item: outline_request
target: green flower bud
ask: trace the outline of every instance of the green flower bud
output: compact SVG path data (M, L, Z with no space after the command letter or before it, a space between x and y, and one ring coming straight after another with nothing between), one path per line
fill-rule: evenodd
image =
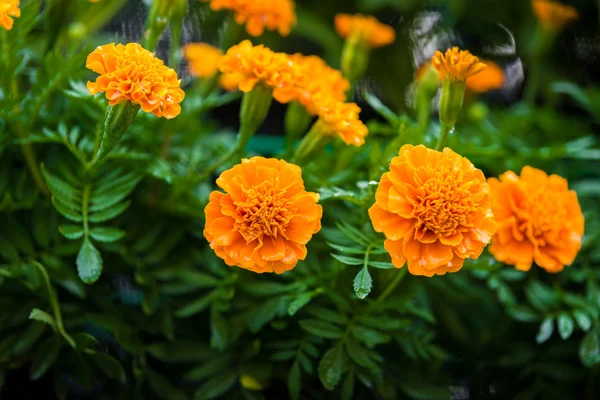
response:
M450 127L454 127L460 113L463 103L466 81L446 79L442 83L442 90L439 105L439 118L441 123Z

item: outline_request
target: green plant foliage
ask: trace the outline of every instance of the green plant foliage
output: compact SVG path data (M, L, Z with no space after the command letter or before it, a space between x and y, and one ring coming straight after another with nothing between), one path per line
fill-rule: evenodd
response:
M581 20L543 40L528 1L406 0L296 1L297 24L287 38L270 31L250 40L282 52L316 54L338 69L344 43L332 24L337 12L374 14L397 31L393 45L370 50L366 78L353 82L347 98L362 107L360 116L370 130L364 145L355 148L333 138L321 152L300 165L306 190L318 194L323 211L322 228L307 245L307 257L284 274L260 274L228 265L214 253L204 235L205 210L219 174L246 157L260 155L292 161L291 152L301 138L283 135L284 106L273 103L265 122L243 150L237 149L241 91L224 92L215 79L194 79L182 59L181 44L195 38L225 47L249 37L227 11L212 11L206 1L157 1L153 13L144 9L154 2L23 0L11 31L0 26L0 370L0 398L70 398L198 400L209 399L424 399L476 398L553 399L592 399L600 397L600 246L600 88L597 83L597 57L586 52L597 35L597 6L573 0ZM458 44L503 66L507 83L501 90L482 94L467 93L457 125L445 144L491 177L529 165L565 177L578 197L585 219L585 236L575 263L554 275L534 265L527 273L496 261L486 249L477 260L467 259L460 272L427 278L394 267L384 245L385 235L374 231L369 215L381 177L402 145L422 143L433 148L440 134L433 95L421 105L414 72L436 50ZM126 41L138 37L177 72L186 95L176 119L158 118L126 102L111 108L103 94L91 95L85 84L97 75L86 68L86 57L98 44ZM165 13L153 21L130 21L155 13Z

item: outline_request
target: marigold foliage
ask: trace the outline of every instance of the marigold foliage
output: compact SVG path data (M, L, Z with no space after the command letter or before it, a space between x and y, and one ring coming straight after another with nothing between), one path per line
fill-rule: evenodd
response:
M480 62L478 58L474 56L467 50L461 50L457 47L453 47L444 52L436 51L431 61L433 65L437 70L441 80L448 79L454 81L464 81L468 78L482 71L486 68L486 64Z
M95 82L88 82L87 87L91 94L104 93L111 106L126 101L139 104L144 112L151 112L158 117L173 118L180 114L181 108L179 103L184 99L185 94L180 87L181 82L174 70L164 65L163 61L157 58L153 54L136 43L130 43L126 45L112 43L97 47L87 58L86 67L99 74Z
M544 29L551 31L560 31L568 24L578 19L579 15L576 9L570 5L564 5L557 1L541 0L532 0L532 7L534 12Z
M272 31L278 31L280 35L287 36L296 22L295 5L292 0L202 0L210 3L211 9L216 11L221 10L229 10L233 11L236 24L245 25L246 31L252 36L257 37L262 35L265 29Z
M17 18L21 16L21 12L19 8L20 0L0 0L0 27L6 30L11 30L13 26L14 22L13 18Z
M559 272L572 263L580 249L584 230L584 219L576 193L568 188L568 181L557 175L548 175L543 171L526 165L522 170L520 176L511 171L506 172L498 178L487 179L492 189L493 211L498 224L498 230L492 241L489 250L498 261L513 265L520 270L528 271L534 262L548 272L554 273Z
M189 43L183 47L183 54L189 66L190 73L194 76L202 78L209 78L217 74L223 52L219 49L206 43Z
M392 44L395 40L395 32L393 28L378 21L375 17L358 14L352 15L339 13L335 17L335 26L337 33L345 39L365 44L372 48L382 47Z
M226 192L213 191L210 196L210 201L205 210L206 220L204 235L218 256L231 266L238 266L258 273L273 272L280 274L295 267L298 261L305 259L307 251L306 245L313 235L321 229L322 207L316 203L319 198L318 194L305 191L300 168L283 160L252 157L222 173L215 183Z
M410 274L430 276L439 275L460 270L466 258L478 258L496 230L496 226L491 209L490 190L482 172L474 167L470 161L446 147L442 153L422 146L404 145L390 163L390 171L382 176L376 195L376 202L368 211L375 230L386 235L385 248L390 254L395 267L400 268L407 262Z

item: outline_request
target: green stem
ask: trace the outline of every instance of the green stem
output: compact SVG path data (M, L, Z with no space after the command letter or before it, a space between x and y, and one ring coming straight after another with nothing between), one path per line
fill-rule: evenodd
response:
M26 164L33 179L36 185L40 191L45 197L51 195L48 189L42 176L41 171L31 144L22 144L22 152L25 158Z
M440 151L442 151L446 143L448 135L454 131L454 127L441 123L440 135L435 147L435 150Z
M83 187L82 198L82 215L83 219L84 235L87 237L89 234L89 227L88 208L91 191L91 185L87 184Z
M408 267L404 267L399 270L395 275L392 281L388 285L385 289L378 297L373 304L374 305L381 304L393 291L396 287L402 280L406 274Z

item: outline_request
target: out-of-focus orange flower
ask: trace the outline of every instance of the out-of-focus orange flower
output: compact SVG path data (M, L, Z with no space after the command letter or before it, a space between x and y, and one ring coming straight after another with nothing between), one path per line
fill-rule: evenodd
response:
M350 88L350 84L346 78L337 70L330 67L319 56L305 56L299 53L290 56L290 60L299 67L298 76L299 81L296 84L296 99L306 108L308 112L314 115L318 112L314 104L315 98L322 96L326 96L338 101L343 102L346 97L346 93Z
M205 209L206 221L204 235L217 255L231 266L238 266L258 273L269 272L282 273L295 267L298 261L304 259L307 253L306 245L313 235L319 231L321 226L322 208L317 202L319 198L318 194L305 191L300 168L283 160L252 157L222 173L215 183L226 192L213 191L210 196L210 201Z
M394 267L400 268L407 262L410 274L430 276L459 271L466 258L478 258L496 230L496 226L491 209L490 189L481 170L475 168L470 161L447 148L440 152L420 146L405 145L401 148L398 156L392 159L389 171L382 176L376 195L376 202L368 211L375 230L386 235L384 246L391 256Z
M239 74L242 78L238 83L238 88L243 92L249 92L259 83L264 85L273 89L273 97L278 101L285 104L295 98L295 91L297 83L299 80L299 68L289 58L287 54L274 52L262 45L253 46L250 41L246 40L239 44L231 47L221 59L220 69L224 74L235 73Z
M532 0L532 7L536 16L542 25L544 29L555 32L563 29L565 25L579 18L579 15L577 11L573 6L565 5L555 1L541 0Z
M395 32L393 28L378 21L375 17L358 14L352 15L340 13L336 15L334 23L337 33L344 38L351 41L364 44L372 48L382 47L393 43L395 39Z
M230 73L224 73L219 76L218 83L221 87L227 91L232 91L237 90L240 83L244 78L244 75L236 72Z
M180 103L186 95L180 87L180 82L175 71L164 65L163 61L137 43L130 43L126 45L112 43L97 47L87 58L86 67L99 74L95 82L87 82L87 88L92 95L103 91L111 106L127 101L140 105L144 112L150 112L159 117L170 119L176 117L181 111Z
M183 48L183 54L188 63L190 72L194 76L202 78L211 78L218 72L218 68L223 54L221 50L215 47L205 43L188 43Z
M482 93L501 88L505 82L504 72L500 66L492 61L482 60L487 67L478 73L475 74L466 79L466 89L471 92L478 93ZM428 68L432 65L430 62L426 62L418 68L415 74L416 81L420 81L423 77Z
M19 8L20 0L0 0L0 27L6 30L11 30L15 21L10 17L20 18L21 12Z
M247 33L255 37L262 35L265 29L273 31L277 30L282 36L287 36L296 22L295 5L292 0L202 0L210 3L211 9L216 11L221 10L233 10L235 21L240 25L245 24Z
M457 47L452 47L445 52L445 54L439 51L436 51L431 62L438 72L441 80L447 79L453 81L464 81L468 78L482 71L486 68L486 64L480 62L478 58L474 56L467 50L461 50Z
M584 218L575 192L568 189L568 181L557 175L548 175L541 170L527 166L522 169L520 177L510 170L506 172L498 179L489 177L488 182L491 188L493 212L498 224L498 230L488 251L499 261L514 265L517 269L526 271L530 269L533 262L547 271L553 273L562 271L565 265L570 265L574 260L580 248L584 229Z
M486 60L482 60L487 67L466 79L466 90L475 93L482 93L501 88L505 82L505 77L502 68L497 64L491 61Z
M368 129L364 123L359 119L360 107L354 103L345 103L325 95L315 99L314 104L318 118L316 124L318 130L325 135L338 136L348 145L360 146L365 143L365 138L368 133Z

